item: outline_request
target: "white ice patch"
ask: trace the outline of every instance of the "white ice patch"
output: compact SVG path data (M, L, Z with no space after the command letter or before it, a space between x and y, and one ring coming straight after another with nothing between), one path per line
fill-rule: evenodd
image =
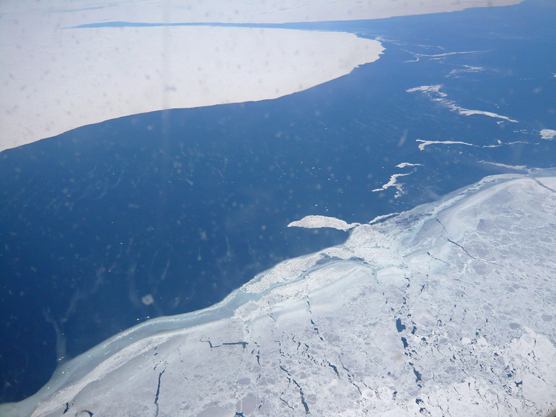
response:
M418 146L422 152L426 146L433 145L461 145L473 147L486 148L494 148L516 144L530 144L529 142L523 141L516 141L504 143L498 140L498 144L484 145L481 146L461 141L429 141L418 139L416 139L416 142L421 142Z
M485 70L485 68L466 65L463 65L463 68L458 69L454 69L445 77L457 77L459 73L460 74L465 73L476 73L481 72Z
M315 228L332 228L346 231L351 229L359 225L359 223L353 223L349 224L346 222L337 218L318 215L309 215L300 220L289 223L287 227Z
M391 175L390 179L387 184L382 185L382 187L375 189L372 190L372 192L376 192L383 191L391 187L395 187L397 191L396 190L395 198L398 198L404 194L404 192L403 187L401 183L398 183L398 178L401 177L410 175L412 173L406 173L404 174L395 174Z
M393 187L397 190L394 197L397 198L401 197L405 192L402 184L398 182L398 178L409 175L415 171L414 168L413 172L401 174L393 174L388 182L381 187L370 191L375 192L383 191L389 188ZM404 162L395 166L398 168L415 167L422 166L422 164L415 164Z
M504 120L514 123L518 123L518 121L492 112L465 109L455 105L454 102L447 100L440 101L447 106L450 110L459 112L458 114L467 116L478 115L482 115L494 118L498 118Z
M422 166L422 164L417 164L407 163L403 162L405 163L401 163L395 166L398 168L413 167L419 166Z
M498 144L486 145L481 146L484 148L494 148L498 147L511 145L518 144L539 144L537 143L530 143L526 141L518 141L508 142L504 143L498 140Z
M404 62L418 62L421 58L425 58L431 60L444 60L446 57L456 55L474 54L476 53L489 52L487 51L467 51L455 52L451 52L436 54L423 54L411 52L412 51L405 51L409 53L414 56L415 59L406 61Z
M426 148L424 147L435 144L441 144L445 145L454 144L469 146L476 147L478 146L468 143L460 141L427 141L419 139L417 139L416 142L421 142L418 146L421 151L422 151Z
M466 116L481 115L493 118L497 118L506 121L514 123L518 123L518 121L502 115L491 112L466 109L459 106L452 100L446 99L447 95L439 90L443 85L434 85L432 86L423 86L405 90L409 93L416 92L421 92L427 95L431 101L436 102L452 111L454 111L461 115Z
M481 160L480 163L486 164L506 169L517 171L523 171L527 172L529 171L525 165L510 165Z
M406 92L410 93L413 92L418 92L429 93L430 97L430 93L434 93L441 97L447 97L447 95L439 90L442 88L442 85L431 85L429 86L421 86L406 90Z
M216 306L198 312L151 320L119 334L60 367L47 386L25 402L0 406L1 416L30 415L40 417L69 415L144 416L235 416L366 416L474 416L546 415L556 408L556 313L556 178L554 170L535 175L508 174L490 177L429 204L370 225L358 225L344 244L280 263L237 290Z
M547 129L543 129L539 132L540 134L542 139L549 140L551 140L555 138L556 136L556 130Z

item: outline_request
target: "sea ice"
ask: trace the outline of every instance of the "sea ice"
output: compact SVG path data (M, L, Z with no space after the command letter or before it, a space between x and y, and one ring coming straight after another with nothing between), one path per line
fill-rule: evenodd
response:
M238 416L365 415L390 416L453 415L543 415L556 408L556 329L553 325L556 297L556 175L544 171L526 175L510 174L490 177L438 200L377 223L357 226L344 244L281 263L261 274L210 309L188 314L151 320L114 337L62 366L47 386L25 402L0 406L1 415L61 416L67 415Z

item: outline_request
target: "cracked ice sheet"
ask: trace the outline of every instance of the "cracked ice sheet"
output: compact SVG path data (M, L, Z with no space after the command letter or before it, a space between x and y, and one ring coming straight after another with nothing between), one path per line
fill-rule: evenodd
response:
M494 176L433 202L375 224L357 226L344 244L300 258L289 260L261 274L211 310L155 320L130 329L68 363L38 395L34 416L75 415L86 410L99 415L134 415L249 416L308 415L361 415L392 416L543 415L556 407L556 313L556 261L556 175L545 171L527 175L509 174ZM1 415L16 415L17 404L11 414L4 408ZM204 313L207 318L204 323L197 318ZM318 262L323 259L333 259L325 264Z

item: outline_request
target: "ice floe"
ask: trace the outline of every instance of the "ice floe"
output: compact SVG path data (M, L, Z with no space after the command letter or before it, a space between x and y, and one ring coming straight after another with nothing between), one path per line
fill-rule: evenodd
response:
M454 69L445 77L451 77L458 76L458 74L467 73L476 73L480 72L485 71L485 68L481 67L471 66L467 65L463 65L463 68L455 69Z
M342 220L332 217L317 215L309 215L300 220L289 223L287 227L315 228L332 228L346 231L351 229L359 225L359 223L353 223L349 224Z
M398 178L412 174L410 173L405 173L401 174L395 174L391 175L390 180L385 184L381 187L370 191L375 192L383 191L391 187L395 187L397 191L396 190L395 198L399 198L400 196L404 194L403 187L401 183L398 183Z
M427 58L431 60L442 60L449 56L458 55L473 54L477 53L488 52L489 51L468 51L454 52L450 52L435 54L425 54L417 53L406 50L405 51L414 56L415 59L405 61L406 63L411 62L418 62L422 58Z
M413 171L408 173L399 174L395 174L391 175L390 180L379 188L370 191L375 192L383 191L389 188L393 187L397 190L394 197L399 198L405 193L402 184L398 182L398 178L405 176L411 175L415 170L414 168ZM404 162L395 166L398 168L414 167L422 166L422 164L416 164Z
M480 163L486 164L506 169L516 171L529 172L528 168L524 165L510 165L499 163L487 161L482 161L481 159Z
M469 146L476 147L478 146L476 145L461 141L429 141L418 139L417 138L416 142L421 142L418 146L421 151L422 151L426 148L424 147L435 144L441 144L445 145L454 144Z
M422 164L405 163L401 163L395 166L398 168L413 167L419 166L422 166Z
M405 91L409 93L416 92L421 92L427 95L430 99L430 100L438 103L452 111L454 111L461 115L466 116L481 115L493 118L495 118L514 123L518 123L518 121L510 118L509 117L486 111L465 109L465 108L459 106L452 100L447 99L447 94L441 91L442 85L433 85L429 86L423 86L412 88Z
M461 141L429 141L420 139L416 139L416 142L421 142L418 146L422 152L426 146L433 145L461 145L473 147L486 148L495 148L499 147L512 145L517 144L532 144L525 141L518 141L508 142L504 143L498 140L496 144L484 145L477 145Z
M549 140L551 140L555 138L556 136L556 130L548 129L543 129L539 132L540 134L542 139Z

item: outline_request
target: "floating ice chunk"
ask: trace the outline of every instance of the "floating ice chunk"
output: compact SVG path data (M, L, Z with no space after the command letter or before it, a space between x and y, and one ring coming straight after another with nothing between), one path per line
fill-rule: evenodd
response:
M409 173L399 174L395 174L391 175L390 180L379 188L371 190L371 192L377 192L385 190L393 186L397 190L394 197L397 198L401 197L405 193L403 188L403 184L399 183L398 180L399 177L407 176L411 174L411 172ZM423 166L420 164L405 163L401 163L395 166L398 168L401 168Z
M474 73L481 72L485 70L485 68L481 67L471 66L467 65L463 65L463 68L459 69L454 69L445 77L457 76L455 77L459 76L456 74L467 73Z
M265 415L269 416L344 415L443 415L448 408L455 415L544 415L556 408L556 328L545 318L554 316L552 300L556 300L556 178L554 171L526 175L510 174L494 176L438 200L374 224L355 227L346 243L282 263L259 275L214 307L185 315L155 319L129 329L63 365L44 388L25 402L0 406L1 416L127 415Z
M482 115L494 118L498 118L504 120L514 123L518 123L518 121L492 112L465 109L458 106L451 102L446 101L445 105L453 111L457 111L461 115L467 116L478 115Z
M494 166L506 169L516 171L528 172L527 166L523 165L510 165L482 160L478 162L485 164Z
M456 144L468 146L478 146L472 144L460 141L427 141L419 139L415 141L420 142L421 142L418 146L421 151L427 146L435 144Z
M495 148L504 146L508 146L516 144L529 144L529 142L521 141L516 141L503 143L499 140L497 144L485 145L481 145L481 146L461 141L429 141L418 139L416 139L416 142L421 142L418 146L421 151L425 149L426 146L438 144L443 145L461 145L474 147L489 148Z
M411 52L412 51L405 51L409 53L414 56L415 59L406 61L404 62L416 62L420 61L420 58L425 58L434 61L443 61L446 57L455 55L472 54L485 52L489 51L467 51L455 52L451 52L436 54L423 54Z
M318 215L309 215L298 221L295 221L288 224L288 227L316 228L332 228L346 231L351 229L359 225L359 223L353 223L349 224L346 222L337 218Z
M397 191L396 190L395 198L399 198L400 196L404 194L404 192L402 184L397 181L399 177L407 176L411 174L410 173L406 173L404 174L395 174L391 175L390 179L387 184L382 185L382 187L376 189L370 190L373 192L377 192L385 190L391 187L395 187Z
M398 168L413 167L419 166L422 166L422 164L405 163L405 162L403 163L401 163L395 166Z
M540 134L542 139L549 140L551 140L555 138L556 136L556 130L548 129L543 129L539 132Z
M413 92L434 93L441 97L447 97L447 94L444 93L440 91L440 88L442 88L442 85L433 85L429 86L423 86L412 88L405 91L409 93Z
M435 85L431 86L421 86L406 90L407 93L417 92L421 92L427 95L432 101L437 102L452 111L464 116L483 115L489 117L495 118L514 123L518 123L518 121L502 115L491 112L466 109L459 106L452 100L447 100L447 94L440 91L441 85Z

